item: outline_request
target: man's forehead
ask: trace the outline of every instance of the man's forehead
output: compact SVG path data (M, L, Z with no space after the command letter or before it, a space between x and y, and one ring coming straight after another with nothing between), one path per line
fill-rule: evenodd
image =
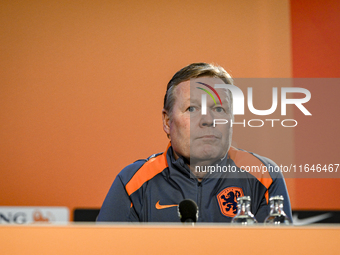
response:
M211 89L212 87L214 90L216 84L226 84L222 79L215 77L200 77L198 78L193 78L187 81L182 82L177 85L176 88L176 93L190 93L191 90L200 86L200 87L209 88ZM215 89L216 90L225 91L227 91L224 89Z
M229 96L226 89L220 88L215 88L215 84L226 84L222 79L215 77L200 77L198 78L194 78L187 81L182 82L177 85L174 93L177 100L184 102L196 100L200 100L201 94L208 93L216 94L220 95L222 101L229 100Z
M203 78L191 79L190 82L190 95L192 99L196 98L197 97L201 97L201 94L209 94L213 97L221 98L222 101L226 100L229 101L230 97L228 92L227 94L227 89L223 88L215 88L215 85L220 84L225 84L225 82L219 78L209 77L201 77Z

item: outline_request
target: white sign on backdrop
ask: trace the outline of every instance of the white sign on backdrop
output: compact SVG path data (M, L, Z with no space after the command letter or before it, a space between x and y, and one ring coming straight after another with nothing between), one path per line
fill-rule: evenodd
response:
M69 221L69 209L66 207L39 207L23 206L25 207L17 206L0 206L0 224L60 224L67 224Z

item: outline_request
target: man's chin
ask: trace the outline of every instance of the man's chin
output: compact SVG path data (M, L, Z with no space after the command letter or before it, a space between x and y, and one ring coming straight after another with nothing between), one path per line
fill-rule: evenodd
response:
M227 154L220 151L194 151L196 152L191 152L190 157L190 162L196 164L200 162L205 162L205 164L208 164L213 163L220 160Z

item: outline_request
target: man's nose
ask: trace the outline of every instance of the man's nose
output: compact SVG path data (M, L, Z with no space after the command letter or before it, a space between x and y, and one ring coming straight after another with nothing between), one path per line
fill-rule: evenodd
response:
M211 109L207 109L206 113L204 116L202 113L200 121L200 126L209 126L207 127L213 126L214 115L212 110Z

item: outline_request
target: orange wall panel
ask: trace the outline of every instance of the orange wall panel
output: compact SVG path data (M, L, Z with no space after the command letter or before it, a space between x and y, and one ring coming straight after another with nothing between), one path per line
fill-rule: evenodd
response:
M1 47L0 70L0 165L1 173L0 186L3 194L0 205L67 206L72 210L77 207L100 207L114 178L122 168L136 160L164 150L168 143L161 124L161 110L167 82L175 72L187 64L200 61L216 63L226 68L235 77L292 77L289 2L265 0L249 1L214 1L208 4L204 1L172 1L168 2L152 1L44 1L35 0L31 1L0 1L0 43ZM284 135L285 147L274 146L284 138L273 133L262 145L256 137L263 137L267 132L235 129L234 141L240 146L281 162L294 160L293 132ZM291 194L294 200L294 180L288 180ZM282 150L287 152L283 157Z
M339 16L340 6L340 2L331 0L323 1L301 1L291 0L291 7L292 33L292 52L293 76L303 78L309 77L314 78L340 78L340 50L339 46L340 36L340 20ZM295 143L295 162L297 165L304 164L339 164L339 150L340 138L338 134L340 123L338 116L340 107L338 97L340 93L340 89L339 85L334 83L322 84L310 84L305 88L309 88L312 94L312 100L308 102L308 106L313 116L306 121L300 123L298 127L294 129ZM303 209L340 209L340 179L329 178L327 179L298 179L295 181L296 201L296 208ZM299 112L295 111L293 115L299 117Z

